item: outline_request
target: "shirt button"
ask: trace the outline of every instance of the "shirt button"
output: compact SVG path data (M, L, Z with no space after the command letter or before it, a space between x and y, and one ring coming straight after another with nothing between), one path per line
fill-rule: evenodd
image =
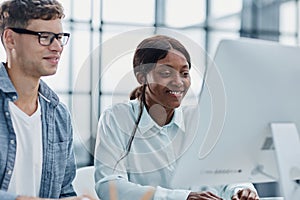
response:
M7 117L11 114L9 112L5 112L5 114Z
M11 175L12 173L11 169L10 171L9 169L7 172L8 175Z
M15 101L17 98L17 96L12 96L13 101Z
M15 141L14 140L10 140L11 145L12 144L15 144Z

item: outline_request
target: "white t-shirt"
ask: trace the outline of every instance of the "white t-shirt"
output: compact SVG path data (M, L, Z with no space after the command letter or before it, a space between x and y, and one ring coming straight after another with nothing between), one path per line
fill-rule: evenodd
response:
M13 102L9 102L9 107L12 119L13 126L16 134L16 139L17 143L15 164L8 190L8 191L19 195L38 196L39 194L41 178L42 168L42 131L41 110L39 100L38 102L38 107L35 113L29 116L17 107Z

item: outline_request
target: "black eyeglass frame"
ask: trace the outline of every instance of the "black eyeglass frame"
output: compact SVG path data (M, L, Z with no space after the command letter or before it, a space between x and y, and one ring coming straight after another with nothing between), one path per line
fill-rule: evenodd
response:
M54 40L55 37L58 41L60 41L61 45L61 46L65 46L68 42L70 35L70 33L56 33L58 34L51 32L40 32L32 31L27 29L17 28L10 27L6 29L10 29L15 32L21 34L37 35L38 36L39 44L43 46L50 46ZM52 35L52 36L49 41L49 44L45 44L41 43L41 40L42 34L47 34ZM68 38L65 41L65 42L62 40L60 40L60 36L61 38L62 36L66 36Z

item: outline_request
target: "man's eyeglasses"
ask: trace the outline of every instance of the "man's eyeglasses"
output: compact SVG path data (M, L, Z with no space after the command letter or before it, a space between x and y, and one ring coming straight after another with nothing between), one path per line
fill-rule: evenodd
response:
M25 29L19 28L8 28L15 32L21 34L37 35L39 40L39 43L43 46L47 46L52 45L50 44L54 41L54 37L55 38L60 42L61 46L65 46L67 43L69 39L70 35L70 33L60 33L56 34L52 32L37 32Z

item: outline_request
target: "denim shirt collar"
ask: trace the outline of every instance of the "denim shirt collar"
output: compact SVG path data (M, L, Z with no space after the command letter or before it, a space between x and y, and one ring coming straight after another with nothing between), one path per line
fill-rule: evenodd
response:
M0 65L0 90L1 90L5 93L7 93L10 98L12 98L13 101L17 100L18 96L17 92L10 79L7 72L5 67L5 63L2 62ZM46 84L43 80L40 80L39 89L39 93L43 99L44 99L55 107L57 106L59 102L59 98L58 97Z
M51 90L43 80L40 80L39 90L39 94L54 107L56 107L59 103L59 97L54 93L55 92Z

